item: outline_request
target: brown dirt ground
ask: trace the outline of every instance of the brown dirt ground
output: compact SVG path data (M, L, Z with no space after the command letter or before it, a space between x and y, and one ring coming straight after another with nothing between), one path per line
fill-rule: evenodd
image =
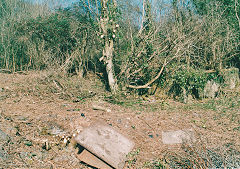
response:
M113 104L104 100L104 95L107 95L102 86L99 87L100 82L95 80L91 77L81 81L70 77L67 82L57 76L53 76L47 72L30 72L22 74L8 74L0 73L0 129L11 137L11 141L6 147L10 159L2 163L0 168L90 168L90 167L80 163L75 156L75 152L67 146L63 145L61 138L51 136L48 131L54 128L62 129L69 135L73 134L77 129L81 130L88 122L101 121L110 125L135 142L135 148L126 165L126 168L147 168L146 164L151 162L157 159L161 159L167 151L175 151L181 146L177 145L171 146L163 144L161 138L162 131L185 129L191 129L195 130L197 138L209 146L214 147L228 143L234 143L239 151L239 142L240 138L238 130L232 130L239 126L239 119L240 112L238 111L234 120L227 115L216 114L216 111L208 109L202 109L192 106L197 104L186 105L169 99L152 101L142 99L140 103L129 102L129 104L123 105ZM95 104L110 109L111 112L95 110L91 107ZM51 80L55 78L65 86L58 85ZM46 142L51 146L49 150L43 149ZM88 93L96 92L95 96L88 97ZM70 88L71 85L79 87ZM226 110L225 114L231 113ZM139 151L137 154L133 152Z

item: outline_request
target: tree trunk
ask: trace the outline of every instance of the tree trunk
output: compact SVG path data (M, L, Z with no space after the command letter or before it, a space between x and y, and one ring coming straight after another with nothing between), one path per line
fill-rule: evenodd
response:
M116 93L117 89L118 91L117 81L115 77L114 69L113 58L113 50L114 52L113 44L113 40L111 39L112 40L105 39L105 46L103 52L103 56L105 57L104 61L106 65L106 70L108 77L108 82L111 92Z
M106 70L108 77L108 82L110 89L112 93L116 93L118 89L117 81L115 77L113 60L114 44L113 37L109 37L108 32L108 28L110 24L109 16L108 14L109 12L107 8L107 4L108 0L102 0L102 9L103 11L101 20L101 24L100 24L102 29L105 45L104 44L103 55L103 61L105 62L106 66Z

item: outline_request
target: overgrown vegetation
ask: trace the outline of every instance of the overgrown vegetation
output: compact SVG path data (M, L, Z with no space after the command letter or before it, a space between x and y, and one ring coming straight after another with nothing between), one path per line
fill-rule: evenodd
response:
M165 86L172 88L178 86L187 90L199 89L203 90L205 80L201 72L206 71L217 71L234 66L239 67L239 1L228 2L223 0L209 1L179 1L165 2L159 1L154 3L148 0L144 0L142 5L125 1L80 1L66 8L51 9L45 4L35 4L21 0L1 1L0 7L1 21L0 65L2 69L6 69L12 72L35 69L39 70L51 68L68 73L77 73L82 77L89 71L94 71L111 86L109 79L113 76L114 84L121 88L136 91L140 94L151 93L149 88L157 88ZM186 76L182 80L183 71ZM108 61L108 57L113 59ZM174 79L173 83L169 82Z
M197 100L206 97L206 85L214 85L220 89L209 97L224 96L218 100L209 100L203 103L198 102L182 107L188 110L198 108L216 111L220 116L234 107L234 113L226 114L238 124L233 130L239 131L239 121L235 120L238 115L235 108L239 106L239 100L231 89L235 89L239 81L240 55L240 0L173 0L168 2L161 0L157 1L145 0L140 1L114 0L94 0L88 1L82 0L67 7L54 9L46 3L38 4L23 0L0 0L0 68L9 72L36 70L53 70L64 80L58 84L57 78L50 77L43 79L35 91L58 93L63 98L73 97L77 102L82 102L87 98L93 97L98 91L97 86L95 91L81 90L76 77L76 84L64 79L68 75L77 74L80 80L88 74L94 73L94 78L98 77L105 82L106 88L115 95L104 94L103 99L110 103L129 106L137 105L138 109L143 109L139 105L144 102L145 96L154 95L154 99L162 95L166 95L185 102L189 95ZM196 147L185 147L183 154L171 154L166 157L169 161L156 161L148 165L162 169L165 165L185 168L237 166L240 162L228 164L223 161L215 163L214 158L219 155L209 149L203 151L194 149ZM142 95L139 100L128 99L129 94ZM161 109L165 109L169 105L164 101L160 101ZM227 97L232 94L236 98L232 100ZM60 85L67 82L67 87L62 88ZM49 88L45 89L45 83L51 84ZM135 155L132 161L134 163Z

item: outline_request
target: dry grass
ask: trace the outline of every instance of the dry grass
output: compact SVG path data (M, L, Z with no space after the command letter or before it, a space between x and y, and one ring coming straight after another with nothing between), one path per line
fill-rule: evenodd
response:
M0 74L2 81L0 85L0 102L1 110L0 119L2 124L1 129L12 137L12 144L8 144L6 148L9 148L10 157L15 159L4 164L4 168L12 165L26 168L44 166L48 168L52 166L57 168L61 166L66 168L79 167L79 161L72 157L73 151L63 145L61 140L48 134L49 129L56 127L70 133L86 120L101 120L121 131L125 135L129 136L136 144L135 150L129 156L127 165L131 168L203 168L229 166L233 168L239 164L239 95L229 96L209 100L197 101L187 104L177 102L170 99L162 100L150 98L135 98L131 95L119 96L111 96L109 92L105 92L104 85L94 76L89 74L86 79L80 79L76 76L67 76L51 71L46 72L27 72L24 74ZM165 145L161 141L161 131L185 129L192 127L198 135L198 142L191 145L178 145L174 147ZM92 110L92 103L97 103L111 110L110 112ZM48 150L44 149L44 143L47 139L52 149ZM63 162L57 161L64 156L66 157Z

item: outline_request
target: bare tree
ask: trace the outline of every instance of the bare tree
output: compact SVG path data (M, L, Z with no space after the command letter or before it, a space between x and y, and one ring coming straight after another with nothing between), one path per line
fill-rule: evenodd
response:
M114 69L113 59L114 47L114 38L116 38L115 31L116 33L116 28L119 26L115 23L115 19L114 16L116 11L117 5L116 1L114 0L113 1L107 0L101 0L101 14L100 25L102 32L102 33L101 37L104 39L104 43L103 56L100 60L101 61L103 60L106 65L106 70L108 77L108 81L111 91L111 92L116 93L118 89L117 80L115 76Z

